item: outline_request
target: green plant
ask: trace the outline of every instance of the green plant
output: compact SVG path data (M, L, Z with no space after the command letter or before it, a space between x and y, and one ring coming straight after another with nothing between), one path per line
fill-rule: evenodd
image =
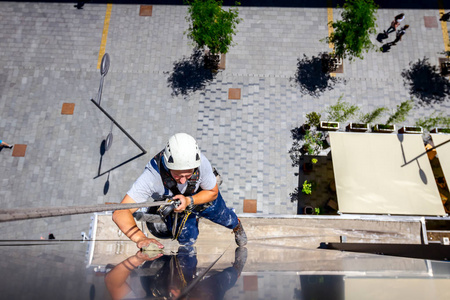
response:
M309 125L318 127L320 124L321 114L315 112L311 112L311 113L306 114L307 122Z
M405 126L405 130L412 132L421 132L422 130L422 128L418 127Z
M313 131L306 131L306 132L303 138L304 143L303 145L303 149L307 151L309 155L317 155L320 151L322 148L323 144L322 137L322 133Z
M415 124L416 126L420 126L429 131L433 128L438 127L450 127L450 117L444 116L442 112L438 114L436 111L428 117L426 118L421 118L417 120Z
M206 45L213 55L220 53L227 53L232 43L232 36L236 34L236 25L242 20L238 16L238 8L232 8L228 11L222 10L222 0L189 0L185 3L189 3L188 13L189 13L186 19L189 24L187 32L187 36L195 42L200 49ZM236 1L236 5L240 5L240 3Z
M308 195L312 193L312 183L308 183L308 182L309 181L305 180L302 187L302 191L303 193Z
M314 164L316 164L318 161L318 159L314 158L310 161Z
M413 107L413 102L412 100L408 100L403 102L399 105L397 105L396 111L392 114L389 117L385 124L391 124L399 122L403 122L405 121L407 116L412 109Z
M319 209L321 208L316 207L314 210L316 215L319 215L321 210Z
M360 118L360 122L363 123L373 123L380 118L382 114L388 110L386 107L380 107L373 110L373 111L363 115Z
M325 127L330 127L334 128L338 127L338 124L335 122L322 122L322 125Z
M367 129L367 124L365 123L366 124L354 123L352 124L353 128L358 129Z
M380 129L389 130L393 129L393 125L385 124L378 124L378 128Z
M331 23L334 30L328 37L324 39L327 43L333 43L335 55L342 58L348 57L351 61L355 57L362 59L362 52L377 48L372 43L370 39L370 34L375 34L376 24L376 13L379 6L371 0L346 0L343 7L343 11L341 15L342 19Z
M353 116L359 111L359 107L355 105L351 105L350 103L344 102L342 101L343 95L341 95L338 100L336 104L330 106L324 111L328 114L327 115L326 119L332 121L338 122L342 122L346 121Z

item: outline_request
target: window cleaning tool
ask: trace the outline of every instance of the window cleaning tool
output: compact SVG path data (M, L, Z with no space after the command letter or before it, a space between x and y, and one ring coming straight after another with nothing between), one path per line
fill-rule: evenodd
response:
M122 210L127 209L162 206L169 206L174 204L170 202L166 202L156 201L154 202L133 203L125 204L103 204L87 206L59 207L22 208L14 209L0 209L0 222L6 222L11 221L32 219L70 215L82 214L106 211Z

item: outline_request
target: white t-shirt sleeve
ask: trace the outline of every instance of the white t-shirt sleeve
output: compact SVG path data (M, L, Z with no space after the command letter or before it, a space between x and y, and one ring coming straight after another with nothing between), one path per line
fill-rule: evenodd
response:
M142 174L138 178L133 184L130 189L127 193L134 201L138 203L145 202L149 200L149 198L156 200L160 200L164 192L164 187L161 178L159 174L149 163Z
M214 188L217 182L216 177L213 172L212 166L211 165L208 159L202 154L201 153L201 157L200 174L201 174L200 179L200 187L204 190L210 190Z

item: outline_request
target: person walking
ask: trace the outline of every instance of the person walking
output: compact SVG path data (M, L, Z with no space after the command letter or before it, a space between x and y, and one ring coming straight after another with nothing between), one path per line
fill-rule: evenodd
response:
M9 148L9 149L13 148L13 145L10 145L2 140L0 140L0 147L3 148Z
M397 15L391 23L390 27L385 31L383 32L387 35L392 32L396 31L398 26L400 25L400 22L404 20L405 16L402 12L401 14Z
M145 202L148 198L152 198L156 201L166 200L168 196L179 203L174 212L162 217L165 226L164 237L175 239L182 245L190 246L195 243L199 233L198 226L198 219L202 217L233 230L237 246L245 246L247 242L246 234L240 221L232 209L227 207L219 191L216 176L208 159L201 153L196 141L193 137L185 133L177 133L170 138L165 148L155 156L146 166L143 173L134 183L123 199L121 203L138 203ZM149 238L137 227L133 214L138 209L127 209L123 210L116 210L113 214L113 220L124 234L140 248L156 246L162 249L164 246L155 239ZM149 222L147 226L150 230Z
M409 26L410 25L406 25L404 26L399 30L398 30L396 34L396 39L392 42L388 44L392 45L396 45L396 43L400 41L403 35L405 34L407 28L408 30Z

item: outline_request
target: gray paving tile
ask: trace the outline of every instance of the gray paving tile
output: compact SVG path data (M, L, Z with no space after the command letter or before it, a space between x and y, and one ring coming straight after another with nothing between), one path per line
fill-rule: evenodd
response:
M168 81L177 61L191 58L193 48L186 36L185 6L154 5L152 17L138 17L138 5L113 5L106 48L111 58L111 67L104 83L102 106L149 152L109 173L110 186L107 195L103 194L107 175L96 178L100 167L103 172L128 160L141 152L117 128L113 126L114 141L111 150L101 157L100 144L111 129L111 123L89 100L97 96L100 74L96 68L106 9L106 5L91 5L82 10L68 9L66 4L0 2L0 69L0 120L1 138L9 142L28 144L27 155L23 158L11 157L6 150L1 152L0 199L3 208L94 204L108 202L119 202L152 155L164 147L168 137L179 130L196 136L202 149L223 175L224 181L221 191L228 204L241 214L244 199L258 199L258 212L268 214L296 214L296 204L290 202L289 195L298 184L297 169L292 167L288 152L292 144L290 130L302 124L309 111L322 111L326 106L334 103L343 93L345 101L359 105L364 113L382 105L393 109L401 102L411 98L400 73L412 63L427 56L434 65L444 48L441 28L424 28L423 16L438 16L438 10L405 10L405 24L412 26L401 42L387 53L373 52L365 55L365 59L352 62L345 61L344 73L336 75L347 80L346 84L339 83L316 98L303 94L290 79L296 74L298 58L317 56L320 52L329 51L328 45L319 41L328 34L326 8L312 8L240 7L243 22L239 24L234 46L227 55L226 70L219 72L204 88L175 97ZM58 237L79 238L80 231L88 231L89 219L87 215L17 222L21 232L11 232L6 224L0 224L4 237L9 238L37 238L52 231ZM416 108L408 118L408 124L437 110L450 113L450 105L448 99L441 104ZM379 10L377 24L380 32L400 10ZM75 103L74 116L64 116L59 113L63 102ZM228 100L228 88L241 88L241 100ZM334 9L334 18L339 17L339 10Z

